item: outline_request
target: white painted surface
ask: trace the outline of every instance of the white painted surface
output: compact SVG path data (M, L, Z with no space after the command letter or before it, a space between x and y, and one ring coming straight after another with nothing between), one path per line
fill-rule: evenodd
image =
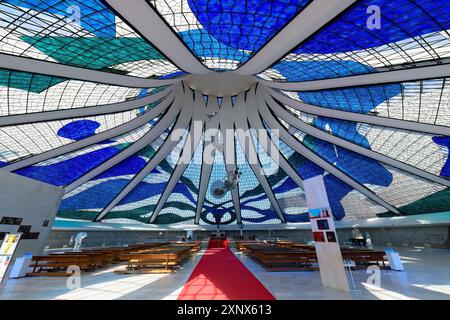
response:
M182 80L192 89L201 92L202 94L219 97L232 96L244 92L252 87L257 81L251 76L240 75L231 73L224 73L212 72L205 75L188 75Z
M315 242L316 251L319 264L321 279L323 285L329 287L347 292L350 292L348 282L336 233L334 224L332 218L328 218L329 230L335 233L336 242ZM304 188L307 204L310 209L328 208L331 214L331 211L327 194L322 176L317 176L303 181ZM325 231L318 230L317 225L313 224L312 232L321 232L325 234Z
M25 277L29 269L29 264L30 266L32 258L33 257L30 256L26 257L22 257L16 258L14 265L11 268L10 274L10 278L18 278Z
M404 271L404 269L399 253L397 252L386 251L386 253L389 263L389 265L392 270L399 271Z
M57 218L53 226L53 230L61 231L68 230L125 231L176 231L189 229L194 231L215 230L216 226L188 224L168 226L166 225L150 225L137 223L135 224L113 223L95 223L88 221L81 221ZM391 228L412 227L429 226L450 225L450 212L437 213L418 215L387 218L372 218L364 220L352 221L335 221L336 229L367 228ZM288 223L286 224L263 224L245 225L243 230L311 230L310 223ZM221 226L221 230L239 230L238 226L234 225L226 226Z

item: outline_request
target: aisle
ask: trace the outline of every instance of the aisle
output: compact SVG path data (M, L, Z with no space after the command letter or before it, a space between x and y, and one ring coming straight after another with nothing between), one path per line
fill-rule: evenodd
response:
M273 296L259 281L239 260L229 249L208 248L194 270L179 296L177 300L275 300Z

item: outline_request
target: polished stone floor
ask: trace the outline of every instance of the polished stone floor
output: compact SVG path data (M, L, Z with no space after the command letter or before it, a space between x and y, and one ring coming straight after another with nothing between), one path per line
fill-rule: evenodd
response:
M245 256L241 260L247 267L272 293L277 299L284 300L290 299L311 300L330 299L349 300L353 299L362 300L403 300L426 299L450 299L450 250L446 250L423 248L394 248L400 253L405 271L380 270L380 276L379 287L374 284L374 273L363 270L352 270L351 274L354 280L351 284L351 293L346 293L321 286L320 272L266 272L261 266ZM237 251L235 255L242 256ZM375 248L381 250L384 248Z
M235 251L236 256L244 263L277 299L297 299L301 300L312 299L380 299L385 300L396 299L450 299L450 250L431 249L430 248L394 248L400 253L406 272L382 270L378 288L369 278L374 274L369 274L364 270L352 271L355 285L350 293L345 293L327 288L321 285L319 272L266 272L259 264ZM145 299L176 299L204 251L183 265L182 269L173 274L150 274L128 275L114 274L113 270L124 267L118 265L87 274L83 273L81 279L81 288L69 290L66 283L72 284L71 279L61 278L25 278L13 280L8 280L0 291L0 299L53 299L57 300L86 299L92 300L113 299L128 299L132 300Z

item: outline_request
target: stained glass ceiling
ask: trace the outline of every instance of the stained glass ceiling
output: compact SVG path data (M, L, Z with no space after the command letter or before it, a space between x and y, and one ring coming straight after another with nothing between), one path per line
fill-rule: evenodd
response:
M298 81L322 79L369 73L387 69L391 69L395 66L412 65L426 61L436 63L450 56L450 35L448 30L450 26L450 3L446 1L420 1L400 0L396 1L376 0L363 0L357 2L340 16L316 33L306 41L296 47L287 55L262 74L276 81ZM380 10L380 20L382 24L382 30L367 28L368 18L367 10L370 6L378 6Z
M155 48L139 36L130 26L125 23L100 0L75 1L41 0L8 0L0 2L0 28L0 52L15 55L80 67L128 74L139 77L165 77L178 75L182 72L169 61Z
M232 70L248 60L254 53L260 49L311 1L305 0L286 0L282 1L238 0L227 1L205 0L150 0L152 5L196 56L208 67L215 70Z
M450 211L450 1L412 0L335 0L226 1L222 0L136 0L126 3L122 0L0 0L0 169L65 188L65 194L57 217L61 219L111 223L138 223L162 225L269 224L308 222L303 180L318 175L323 176L335 220L352 220ZM240 180L227 190L225 183L238 168Z

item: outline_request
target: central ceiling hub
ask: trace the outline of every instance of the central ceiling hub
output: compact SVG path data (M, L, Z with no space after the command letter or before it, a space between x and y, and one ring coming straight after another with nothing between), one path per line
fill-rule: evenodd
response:
M227 96L233 96L246 91L252 87L257 81L251 76L239 75L228 72L219 73L219 71L207 74L197 75L192 74L187 76L184 80L187 85L192 89L207 95L222 97Z

